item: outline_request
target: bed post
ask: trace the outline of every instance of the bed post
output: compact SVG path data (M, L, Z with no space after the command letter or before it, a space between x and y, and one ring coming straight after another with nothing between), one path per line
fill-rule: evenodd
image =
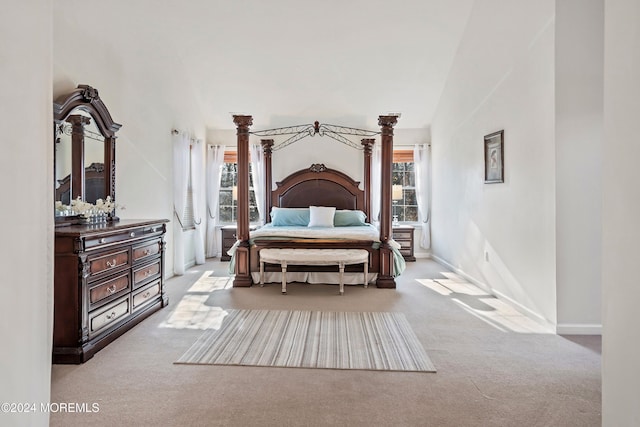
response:
M265 223L271 222L270 213L272 206L272 200L271 196L272 190L272 148L274 144L274 139L262 139L261 144L263 149L264 179L264 219Z
M360 140L363 146L364 156L364 202L364 209L367 216L367 220L372 223L371 212L371 175L372 153L373 146L376 139L370 138Z
M252 282L250 273L249 250L249 154L249 128L252 124L252 116L248 115L233 115L234 123L237 127L237 164L238 168L237 197L237 224L236 237L240 242L236 250L235 257L235 278L233 282L233 287L246 287L251 286Z
M381 127L381 169L380 173L381 179L380 233L380 265L378 277L376 283L377 287L384 288L395 288L396 284L392 273L393 265L393 253L389 244L391 237L391 217L392 195L391 187L392 181L393 151L393 127L397 122L397 116L388 115L386 116L379 116L379 124Z

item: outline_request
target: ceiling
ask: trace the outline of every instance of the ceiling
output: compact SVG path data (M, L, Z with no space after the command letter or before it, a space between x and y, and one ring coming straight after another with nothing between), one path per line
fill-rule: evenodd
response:
M185 71L185 82L199 106L208 128L232 128L229 113L245 113L254 116L253 129L276 127L320 121L326 123L357 127L376 128L378 114L401 113L397 128L428 128L430 124L472 7L474 0L326 0L319 2L284 0L236 0L226 1L204 0L175 1L130 0L117 9L119 2L101 2L104 6L91 6L94 16L117 15L117 32L105 32L104 36L117 43L135 44L136 52L163 51L165 56L181 61ZM146 54L130 56L139 62L138 67L153 66ZM88 2L77 2L78 8L87 8ZM98 25L95 19L83 25Z

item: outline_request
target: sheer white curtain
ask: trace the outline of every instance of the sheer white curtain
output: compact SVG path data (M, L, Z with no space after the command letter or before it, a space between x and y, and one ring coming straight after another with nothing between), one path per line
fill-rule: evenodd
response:
M264 161L262 147L260 144L250 144L250 154L252 170L253 186L260 222L260 224L264 224L265 220L264 205L265 198L264 193Z
M194 252L196 265L205 263L205 256L203 236L202 216L199 208L201 205L201 196L203 179L202 172L202 144L199 139L193 146L191 150L191 179L193 218L195 228L194 237Z
M218 252L218 237L216 234L216 226L219 222L219 196L222 167L224 163L224 156L225 146L217 146L209 145L207 149L206 179L207 207L206 257L216 257Z
M189 178L189 165L190 139L188 135L181 133L174 133L172 138L173 150L173 188L174 210L173 238L174 244L174 275L183 275L185 271L185 265L184 236L182 222L182 216L185 209Z
M374 144L373 146L372 155L370 192L371 202L371 209L369 222L374 225L379 226L379 218L381 206L380 202L381 198L381 144Z
M430 236L430 201L431 197L430 193L431 185L431 159L430 146L426 144L422 145L416 145L414 148L414 163L415 183L416 197L418 208L418 214L421 225L421 233L420 246L425 249L429 249L431 241Z

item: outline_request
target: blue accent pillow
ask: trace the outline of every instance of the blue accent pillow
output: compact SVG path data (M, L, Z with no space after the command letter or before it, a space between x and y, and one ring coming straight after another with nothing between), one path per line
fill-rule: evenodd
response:
M334 217L334 227L347 226L366 226L366 215L363 211L357 210L336 210Z
M310 219L310 212L309 208L285 208L273 207L271 212L272 226L308 226Z

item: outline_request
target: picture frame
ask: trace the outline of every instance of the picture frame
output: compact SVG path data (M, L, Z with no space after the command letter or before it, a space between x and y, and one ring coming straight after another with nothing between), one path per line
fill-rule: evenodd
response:
M501 130L484 136L484 162L485 164L484 183L504 183L504 130Z

